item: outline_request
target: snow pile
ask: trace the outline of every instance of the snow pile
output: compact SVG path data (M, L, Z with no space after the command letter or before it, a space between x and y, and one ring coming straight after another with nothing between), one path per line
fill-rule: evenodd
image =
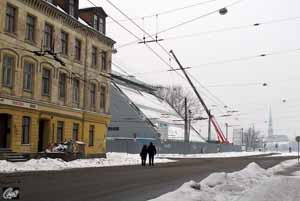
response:
M262 155L269 154L272 152L223 152L219 153L215 153L199 154L190 154L186 155L182 154L159 154L159 157L162 158L221 158L236 157L253 156L257 156Z
M115 153L108 153L106 158L84 159L80 159L68 162L64 161L61 159L52 159L48 158L34 159L24 162L13 163L4 160L0 160L0 173L24 172L27 171L54 171L67 169L78 168L102 167L113 166L136 165L141 164L140 156L137 154ZM155 159L155 163L159 163L174 162L174 160L162 159Z
M296 201L300 200L300 194L299 190L300 184L300 178L296 177L285 177L282 176L278 177L273 177L268 180L262 184L251 189L242 196L235 201L289 201Z
M287 167L291 165L295 165L296 161L294 160L285 162L271 169L267 170L263 169L255 163L251 163L245 168L243 170L231 173L227 173L223 172L219 173L214 173L210 175L199 183L192 181L183 184L180 188L173 192L168 193L150 201L176 201L180 200L189 201L222 201L237 200L244 201L243 196L252 189L259 188L263 184L273 179L276 170L282 170L282 168ZM251 199L246 199L250 201L256 200L252 195ZM298 189L300 183L298 179ZM281 186L277 184L279 187Z

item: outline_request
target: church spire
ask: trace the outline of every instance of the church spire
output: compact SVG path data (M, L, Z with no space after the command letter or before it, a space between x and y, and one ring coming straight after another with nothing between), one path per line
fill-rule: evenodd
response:
M270 106L269 115L268 130L268 135L269 137L273 135L273 130L272 115L271 108Z

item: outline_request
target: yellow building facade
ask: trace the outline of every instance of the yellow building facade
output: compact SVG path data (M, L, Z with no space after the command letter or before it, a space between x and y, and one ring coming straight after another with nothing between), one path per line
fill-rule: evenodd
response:
M104 156L106 151L106 134L108 125L110 121L109 108L109 95L111 64L111 57L114 41L105 35L105 19L106 15L102 8L91 8L82 10L78 10L78 0L69 1L65 0L48 1L40 0L0 0L0 148L10 149L15 152L33 154L44 151L49 145L66 141L80 141L84 143L86 156Z

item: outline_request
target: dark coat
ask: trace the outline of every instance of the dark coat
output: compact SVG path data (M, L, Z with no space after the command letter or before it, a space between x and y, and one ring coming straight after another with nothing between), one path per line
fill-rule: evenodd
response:
M156 155L156 149L154 145L152 144L151 143L148 147L148 153L151 157L152 156Z
M147 146L143 146L142 151L141 149L140 155L142 159L146 159L147 157L148 149L147 151Z

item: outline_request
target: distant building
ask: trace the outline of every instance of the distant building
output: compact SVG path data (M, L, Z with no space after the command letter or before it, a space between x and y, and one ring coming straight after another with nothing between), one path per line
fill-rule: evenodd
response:
M271 150L277 150L278 148L278 146L282 145L286 148L289 143L289 139L287 135L275 135L274 132L273 127L272 116L271 107L270 110L269 116L268 129L268 136L263 139L264 144L265 147Z
M44 150L49 144L60 143L66 140L77 140L85 142L85 154L98 156L106 152L105 141L107 128L110 121L109 89L110 87L111 57L114 41L105 35L105 21L106 15L102 8L89 8L80 10L78 6L79 0L0 0L0 115L0 148L8 148L15 152L28 153L36 153Z
M237 129L233 129L233 144L236 145L243 145L245 144L245 140L242 138L244 137L243 134L243 128L239 128Z

